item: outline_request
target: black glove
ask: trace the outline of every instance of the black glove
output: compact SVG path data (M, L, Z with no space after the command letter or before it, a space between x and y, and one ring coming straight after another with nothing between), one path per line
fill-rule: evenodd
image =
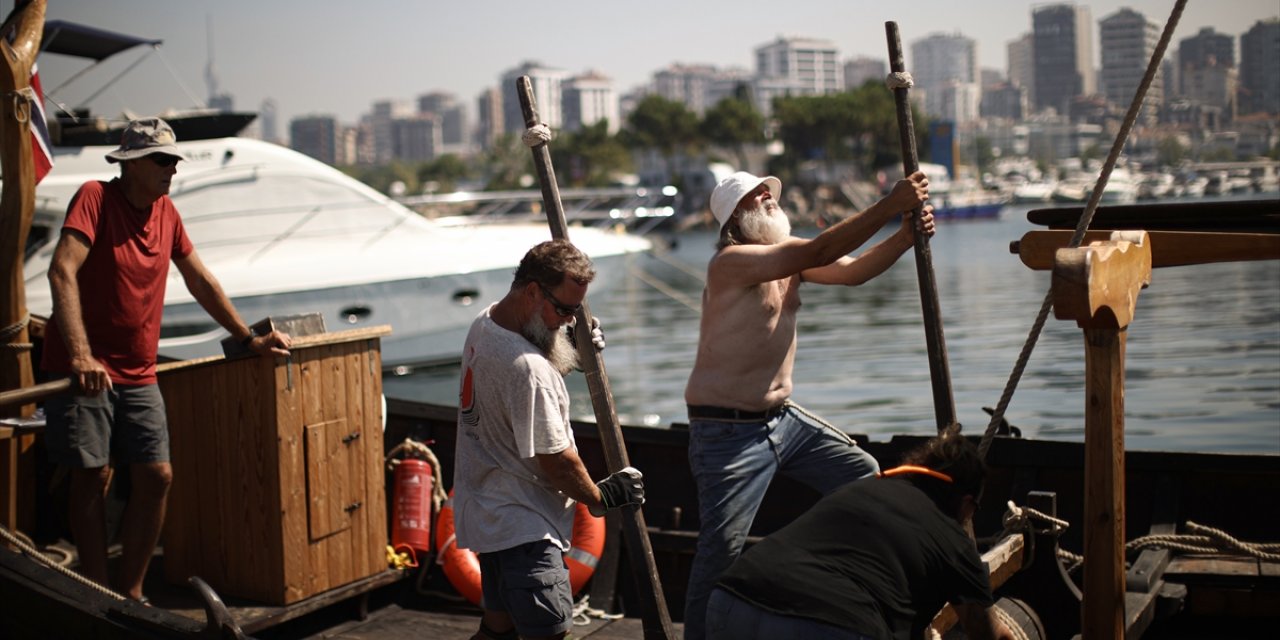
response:
M593 507L589 508L590 513L597 517L602 517L606 511L618 508L627 505L642 505L644 501L644 489L641 471L629 466L612 474L597 484L600 493L603 506L599 508Z

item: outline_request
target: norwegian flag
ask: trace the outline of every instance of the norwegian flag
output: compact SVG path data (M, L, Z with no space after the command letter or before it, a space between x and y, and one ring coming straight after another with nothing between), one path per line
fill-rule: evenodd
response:
M53 164L52 143L47 124L44 106L44 99L42 87L39 79L37 66L33 64L30 84L35 94L34 102L30 111L31 117L32 154L35 173L35 183L38 184L51 171Z

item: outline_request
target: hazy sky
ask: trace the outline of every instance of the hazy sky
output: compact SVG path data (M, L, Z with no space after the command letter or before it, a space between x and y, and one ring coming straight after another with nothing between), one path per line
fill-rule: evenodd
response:
M753 48L785 35L830 39L845 59L863 55L887 59L884 21L897 21L908 56L913 41L936 32L958 33L977 40L981 67L1006 70L1006 43L1029 31L1031 4L1009 0L918 0L911 2L835 0L758 3L745 1L689 0L502 2L494 0L199 0L49 0L47 17L165 41L162 48L89 104L96 112L114 116L127 108L138 115L191 106L208 98L205 72L211 48L220 88L234 96L236 109L255 110L266 97L276 100L283 135L292 116L327 113L352 124L378 99L411 100L435 89L456 93L473 111L475 95L525 59L573 72L596 69L613 78L620 94L648 81L653 72L675 61L753 68ZM1172 45L1206 27L1237 37L1260 19L1280 16L1280 0L1189 0ZM63 104L78 105L142 55L141 47L93 70L55 96ZM1090 1L1097 49L1096 22L1126 5L1163 27L1175 2L1171 0ZM45 89L49 91L86 65L83 61L50 54L39 61ZM0 2L7 14L14 3Z

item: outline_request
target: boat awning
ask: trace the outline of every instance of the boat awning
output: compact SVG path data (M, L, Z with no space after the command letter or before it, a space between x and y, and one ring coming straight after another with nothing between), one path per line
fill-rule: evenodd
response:
M60 20L53 20L45 23L41 44L42 52L61 54L100 61L130 48L144 44L155 46L163 41L136 37Z

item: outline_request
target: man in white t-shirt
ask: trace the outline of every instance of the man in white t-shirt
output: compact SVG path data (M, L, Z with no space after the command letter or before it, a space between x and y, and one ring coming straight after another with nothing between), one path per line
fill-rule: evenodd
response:
M562 639L572 624L572 598L563 553L569 549L575 501L583 502L597 518L607 510L644 501L640 471L627 467L594 484L577 453L569 416L569 398L563 377L577 367L578 356L564 328L571 326L596 272L589 258L565 239L535 245L522 259L506 297L484 310L474 321L464 344L453 497L458 546L480 554L484 614L473 640ZM603 348L603 338L593 330L596 347Z

